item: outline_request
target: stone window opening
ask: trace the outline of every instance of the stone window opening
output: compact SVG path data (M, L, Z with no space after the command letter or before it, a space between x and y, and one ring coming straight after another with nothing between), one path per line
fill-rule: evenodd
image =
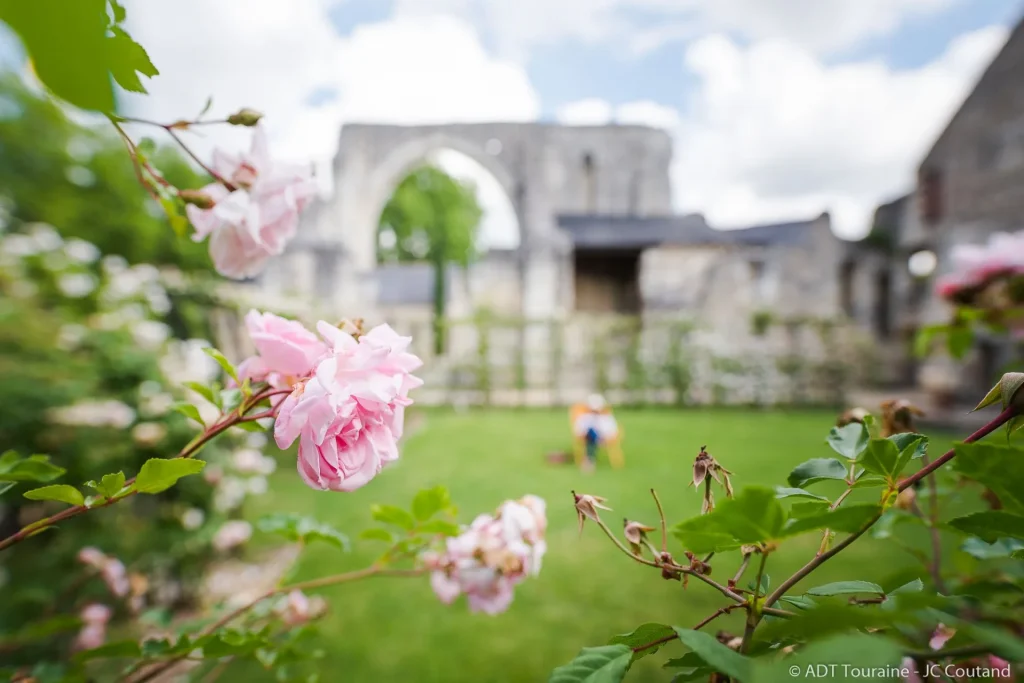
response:
M755 299L759 302L763 302L769 297L769 280L767 263L762 259L753 259L749 263L752 287Z
M852 260L847 260L842 263L840 267L839 278L840 305L841 309L846 316L853 319L856 315L854 295L854 282L856 271L856 263Z
M597 194L596 171L594 159L591 153L588 152L584 155L582 163L584 186L584 205L586 213L597 214Z
M923 222L927 225L933 226L942 220L944 211L943 184L944 179L941 170L932 168L923 170L919 179L920 211Z

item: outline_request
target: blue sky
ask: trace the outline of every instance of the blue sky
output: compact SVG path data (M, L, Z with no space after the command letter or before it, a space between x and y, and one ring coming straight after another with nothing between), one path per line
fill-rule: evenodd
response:
M331 166L340 128L347 121L411 124L495 120L518 121L552 120L575 126L625 121L666 128L674 141L673 188L677 211L702 211L713 225L724 228L812 217L829 210L836 232L851 237L864 232L875 205L912 189L915 168L1024 11L1022 0L174 0L127 0L129 29L147 48L161 72L145 98L128 97L133 113L167 121L201 108L208 94L214 95L214 111L248 106L263 110L276 155L317 164L325 195L332 192ZM246 144L230 131L196 142L201 146ZM478 167L464 171L482 186L493 182Z

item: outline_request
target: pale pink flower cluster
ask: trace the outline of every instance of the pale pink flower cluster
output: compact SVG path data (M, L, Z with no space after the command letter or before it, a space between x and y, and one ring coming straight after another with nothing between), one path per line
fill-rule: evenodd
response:
M480 515L460 535L447 539L442 552L427 552L420 558L425 567L432 570L431 585L442 602L450 605L460 594L466 594L470 611L495 614L505 611L513 600L515 586L528 576L538 574L546 548L545 535L547 525L545 501L537 496L528 495L520 499L503 503L494 515Z
M992 279L1003 276L1013 276L1024 275L1024 231L1013 233L993 233L986 245L962 244L954 246L950 255L954 266L953 272L938 279L936 286L937 294L946 299L954 299L963 291L983 286Z
M112 615L110 608L101 604L93 603L84 607L79 615L83 625L75 639L74 645L75 649L82 650L96 649L106 642L106 626Z
M251 538L253 531L251 524L242 520L232 520L224 523L215 534L212 540L212 544L216 550L223 552L235 548L244 544Z
M270 159L265 131L258 125L255 130L250 153L236 156L219 151L214 151L212 170L236 189L230 190L220 180L201 189L214 203L210 209L190 204L186 208L188 217L195 229L194 241L210 238L209 250L217 271L228 278L243 279L257 275L270 257L281 254L297 230L300 213L315 195L317 187L306 167L276 163Z
M423 362L407 350L412 338L400 336L387 325L381 325L358 337L322 321L316 326L326 350L313 366L297 374L299 363L291 364L293 360L312 358L316 344L296 330L278 336L274 345L262 339L260 362L269 375L283 376L309 375L295 384L292 392L279 406L274 429L276 444L284 450L298 440L298 471L306 485L319 490L352 491L368 483L389 463L398 459L397 441L402 437L405 408L412 403L408 393L423 382L412 374Z
M98 572L112 594L117 597L123 597L127 596L131 588L129 579L124 564L116 558L111 557L94 547L83 547L78 554L78 560Z
M327 610L327 604L321 596L308 597L301 590L292 590L276 610L278 615L287 626L299 626L321 616Z
M990 654L980 658L961 663L952 669L963 671L969 671L975 669L1004 672L1009 670L1010 666L1008 661ZM956 630L939 623L929 640L929 646L932 651L940 651L944 645L956 635ZM909 671L909 675L904 680L908 683L922 683L925 679L917 669L917 664L914 659L908 657L903 659L901 667ZM966 680L958 675L946 676L957 681ZM946 672L945 667L940 667L940 671Z

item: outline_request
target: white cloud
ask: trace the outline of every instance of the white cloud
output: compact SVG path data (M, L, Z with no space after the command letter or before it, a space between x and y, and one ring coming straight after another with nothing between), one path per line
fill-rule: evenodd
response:
M581 126L604 125L610 122L613 117L613 107L605 100L598 98L588 98L561 105L556 112L556 119L561 123L566 125Z
M490 120L532 120L539 114L539 101L524 70L511 62L495 60L485 51L471 25L455 18L399 19L359 26L348 36L338 36L328 13L335 0L181 0L175 3L137 3L128 7L131 33L146 46L162 74L152 80L148 97L130 97L133 113L164 122L198 113L209 93L216 97L211 115L224 115L245 105L263 112L275 157L316 162L327 190L331 157L335 154L341 123L358 120L404 124ZM211 127L202 129L204 138L191 138L206 153L213 144L231 147L246 146L246 131ZM314 93L333 95L320 104L310 103Z
M676 136L675 198L680 207L702 209L714 223L735 225L777 219L830 209L838 230L849 236L865 231L868 217L878 200L910 188L913 169L1005 39L1005 28L992 27L958 37L940 58L921 68L896 72L879 61L826 66L806 52L785 43L763 42L745 49L718 35L694 43L686 52L686 62L701 82Z
M436 14L457 15L479 26L493 41L502 55L524 60L534 46L554 44L567 39L586 43L605 42L614 47L624 45L635 54L641 54L669 42L682 40L710 32L720 31L754 40L785 40L817 53L832 53L852 46L865 39L889 33L911 19L940 11L961 0L694 0L493 0L396 0L395 14L420 17Z

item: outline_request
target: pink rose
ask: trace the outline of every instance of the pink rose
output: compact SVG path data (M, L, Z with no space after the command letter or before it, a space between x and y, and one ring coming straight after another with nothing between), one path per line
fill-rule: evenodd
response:
M529 575L539 572L541 558L546 547L544 538L547 522L544 514L545 502L535 496L527 496L517 501L507 501L500 506L497 515L480 515L458 536L446 539L442 553L431 551L420 556L421 564L431 571L431 586L443 603L450 604L461 594L466 594L470 611L495 614L505 611L512 602L515 586Z
M290 626L297 626L317 618L326 611L326 603L321 596L307 597L301 590L293 590L287 596L283 603L276 611L284 623Z
M299 322L286 319L270 313L260 313L252 309L246 316L245 321L250 338L257 350L258 355L249 358L238 366L239 379L249 378L253 381L268 381L275 386L295 384L288 378L304 378L311 374L317 361L328 352L328 346Z
M317 365L313 377L297 386L281 405L275 423L275 441L283 450L299 439L298 472L307 485L320 490L351 491L364 486L380 472L385 464L398 459L397 440L401 437L404 420L404 408L413 402L407 397L410 390L423 383L410 373L421 365L420 359L406 351L411 338L399 336L386 325L375 328L357 340L350 334L321 321L317 329L328 343L329 353Z
M77 635L74 644L75 649L82 650L96 649L106 642L106 625L110 619L112 613L109 607L96 603L92 603L83 608L79 616L83 623L83 627Z
M78 554L79 561L98 572L112 594L118 597L125 597L130 590L130 584L124 564L116 558L108 556L101 551L93 547L85 547L80 550Z
M199 241L210 236L210 253L217 271L229 278L244 279L259 274L269 257L280 254L296 232L300 213L316 193L316 187L306 167L276 164L269 157L265 130L257 125L249 154L235 156L216 150L213 156L213 171L236 188L230 191L219 181L201 189L215 202L211 208L203 209L191 204L186 207L187 214L195 229L194 240Z

